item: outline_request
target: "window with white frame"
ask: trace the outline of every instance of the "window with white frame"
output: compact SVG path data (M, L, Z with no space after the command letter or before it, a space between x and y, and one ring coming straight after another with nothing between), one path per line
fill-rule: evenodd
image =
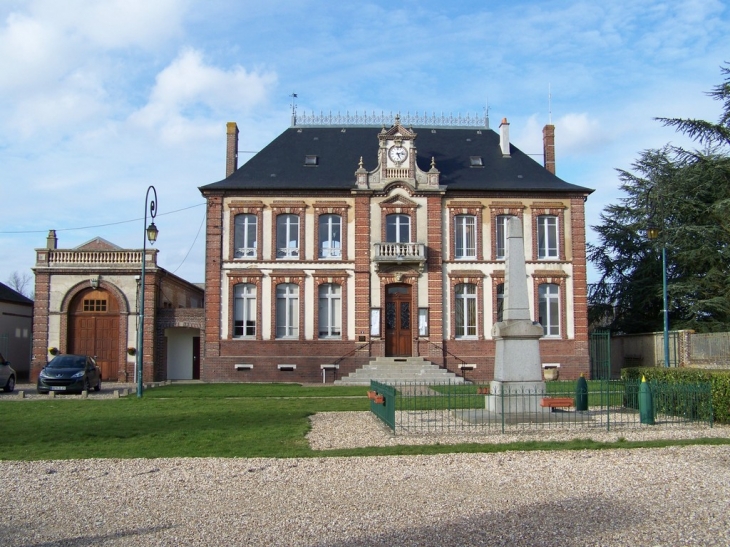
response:
M234 258L256 258L257 254L256 250L257 244L257 219L256 215L250 214L237 214L234 219Z
M391 214L386 217L386 242L403 243L410 243L411 235L410 216L403 214Z
M454 255L455 259L472 259L476 258L476 217L472 215L456 215L454 218Z
M318 315L319 327L319 338L341 338L342 320L341 286L336 284L323 284L319 286L319 311Z
M299 334L299 285L287 283L277 285L276 290L276 338L297 338Z
M277 216L277 231L276 238L277 252L276 254L277 258L296 259L300 257L299 242L299 216L294 214L282 214Z
M455 286L455 338L475 337L477 334L477 304L476 285L469 283L462 283Z
M559 258L558 229L558 217L551 215L542 215L537 217L538 229L538 259Z
M497 308L496 321L501 323L503 320L504 304L504 283L499 283L496 287L496 304Z
M499 260L504 260L506 256L508 222L513 215L499 215L496 217L495 244L495 258Z
M560 336L560 316L559 285L547 283L545 284L540 284L538 288L539 302L539 316L538 320L544 330L545 336Z
M320 216L319 223L319 254L320 258L337 259L341 258L342 234L342 220L340 215L330 214L325 214Z
M246 283L244 284L238 284L234 286L234 322L233 337L256 337L256 319L257 315L256 298L256 285Z

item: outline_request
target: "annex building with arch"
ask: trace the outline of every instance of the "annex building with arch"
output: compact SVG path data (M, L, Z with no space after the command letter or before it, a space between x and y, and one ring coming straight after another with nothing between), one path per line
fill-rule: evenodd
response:
M200 378L211 381L333 381L380 357L420 357L474 380L493 379L495 346L491 327L500 320L504 289L506 225L510 216L519 218L523 227L528 290L532 317L545 329L540 344L543 365L560 367L561 378L575 378L589 371L585 222L584 203L593 190L564 181L555 174L554 125L544 127L542 165L509 142L509 123L504 118L497 131L490 129L488 119L429 117L293 117L291 126L238 168L238 125L228 123L226 178L199 188L207 202L205 296L205 325Z
M45 248L36 249L34 310L31 379L35 380L43 367L55 353L73 353L94 356L101 370L103 381L135 382L136 358L143 249L124 249L99 237L71 249L60 249L55 231L50 230ZM146 382L174 379L195 379L200 377L200 341L204 328L204 288L173 275L157 265L158 250L147 248L145 254L145 308L143 374Z

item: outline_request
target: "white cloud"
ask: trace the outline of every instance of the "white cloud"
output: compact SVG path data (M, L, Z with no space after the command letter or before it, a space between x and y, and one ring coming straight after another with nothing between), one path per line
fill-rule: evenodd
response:
M58 30L51 25L23 14L11 13L6 19L4 26L0 27L0 72L6 76L0 79L0 88L6 96L15 96L35 87L46 85L64 73L65 59L63 40Z
M49 141L76 132L87 123L116 108L128 108L129 95L124 93L150 65L149 53L181 32L181 22L189 0L63 0L35 0L6 11L0 25L0 73L9 77L0 78L0 88L5 100L0 106L0 129L6 134L0 141L21 138L29 138L42 132ZM0 7L0 18L4 10Z
M247 113L252 108L264 102L277 79L273 72L248 71L239 65L227 70L206 64L200 51L187 48L167 67L158 74L147 104L130 117L132 124L159 130L164 140L173 142L190 138L201 131L200 122L213 114ZM211 131L219 131L218 127L211 127Z
M181 24L190 4L189 0L75 0L35 0L29 4L28 10L35 19L51 24L60 29L70 39L86 42L90 45L107 49L135 47L144 48L155 47L181 32Z

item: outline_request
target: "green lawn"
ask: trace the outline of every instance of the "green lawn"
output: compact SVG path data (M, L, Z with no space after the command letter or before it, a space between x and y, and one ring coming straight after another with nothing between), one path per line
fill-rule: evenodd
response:
M147 390L140 400L134 395L119 399L84 399L22 400L4 399L0 404L2 419L0 430L0 460L17 460L108 458L205 457L301 457L341 455L431 454L450 452L481 452L511 450L596 448L614 446L585 440L568 443L521 443L517 445L449 445L385 447L317 452L310 449L305 438L309 426L308 417L316 412L331 411L366 411L370 407L363 387L305 387L288 384L203 384L199 385L175 385ZM655 446L656 443L624 443L613 443L619 446ZM714 440L693 442L726 442ZM678 441L664 444L686 444Z

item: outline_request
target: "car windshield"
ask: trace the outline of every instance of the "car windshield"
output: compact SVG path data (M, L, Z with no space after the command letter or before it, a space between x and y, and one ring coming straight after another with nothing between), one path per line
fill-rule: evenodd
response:
M81 356L67 355L62 355L54 358L47 366L51 368L76 368L81 369L85 368L86 362L86 358Z

